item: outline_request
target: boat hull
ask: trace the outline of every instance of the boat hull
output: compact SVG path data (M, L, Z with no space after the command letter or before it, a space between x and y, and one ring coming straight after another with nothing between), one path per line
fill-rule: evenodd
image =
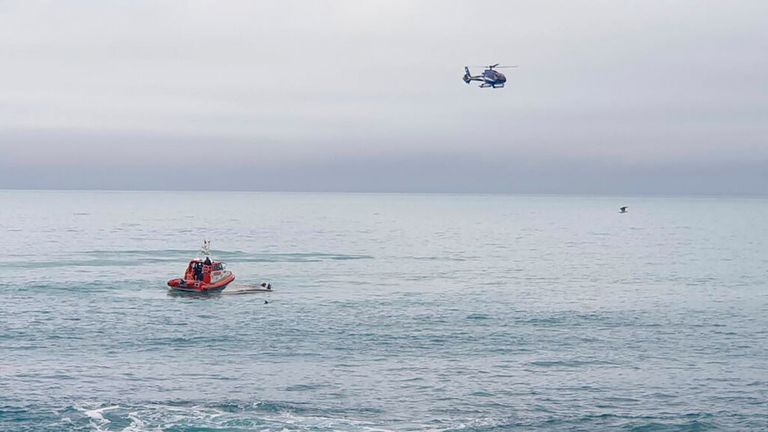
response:
M215 292L219 292L226 288L229 284L235 280L235 276L231 274L226 277L214 283L207 283L196 280L187 280L180 278L172 279L167 282L170 289L175 291L190 292L202 293Z

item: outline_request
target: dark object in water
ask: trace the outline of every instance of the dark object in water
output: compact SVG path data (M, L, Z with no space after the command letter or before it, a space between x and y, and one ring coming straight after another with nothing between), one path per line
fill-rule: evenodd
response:
M628 208L627 206L623 206L619 209L620 211L618 212L623 213L627 213Z

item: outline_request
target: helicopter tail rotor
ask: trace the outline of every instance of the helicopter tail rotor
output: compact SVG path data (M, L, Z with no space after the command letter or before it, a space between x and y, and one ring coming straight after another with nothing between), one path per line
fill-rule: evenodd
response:
M467 84L469 84L471 80L471 75L469 70L468 67L465 66L465 73L463 77L463 81Z

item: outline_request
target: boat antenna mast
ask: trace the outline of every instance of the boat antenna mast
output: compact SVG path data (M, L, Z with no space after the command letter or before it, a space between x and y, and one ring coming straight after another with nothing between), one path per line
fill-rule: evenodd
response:
M210 240L204 239L203 244L200 251L202 257L211 257L210 248Z

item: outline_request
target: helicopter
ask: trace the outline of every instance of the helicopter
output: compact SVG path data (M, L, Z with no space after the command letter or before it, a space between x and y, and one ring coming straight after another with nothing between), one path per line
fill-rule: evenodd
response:
M513 68L518 66L501 66L497 62L497 64L485 66L485 69L482 75L472 76L468 67L465 65L465 73L463 77L464 82L468 84L472 81L481 81L480 88L485 88L489 87L494 88L502 88L505 86L506 78L504 74L495 70L498 68ZM480 68L484 66L476 66Z

